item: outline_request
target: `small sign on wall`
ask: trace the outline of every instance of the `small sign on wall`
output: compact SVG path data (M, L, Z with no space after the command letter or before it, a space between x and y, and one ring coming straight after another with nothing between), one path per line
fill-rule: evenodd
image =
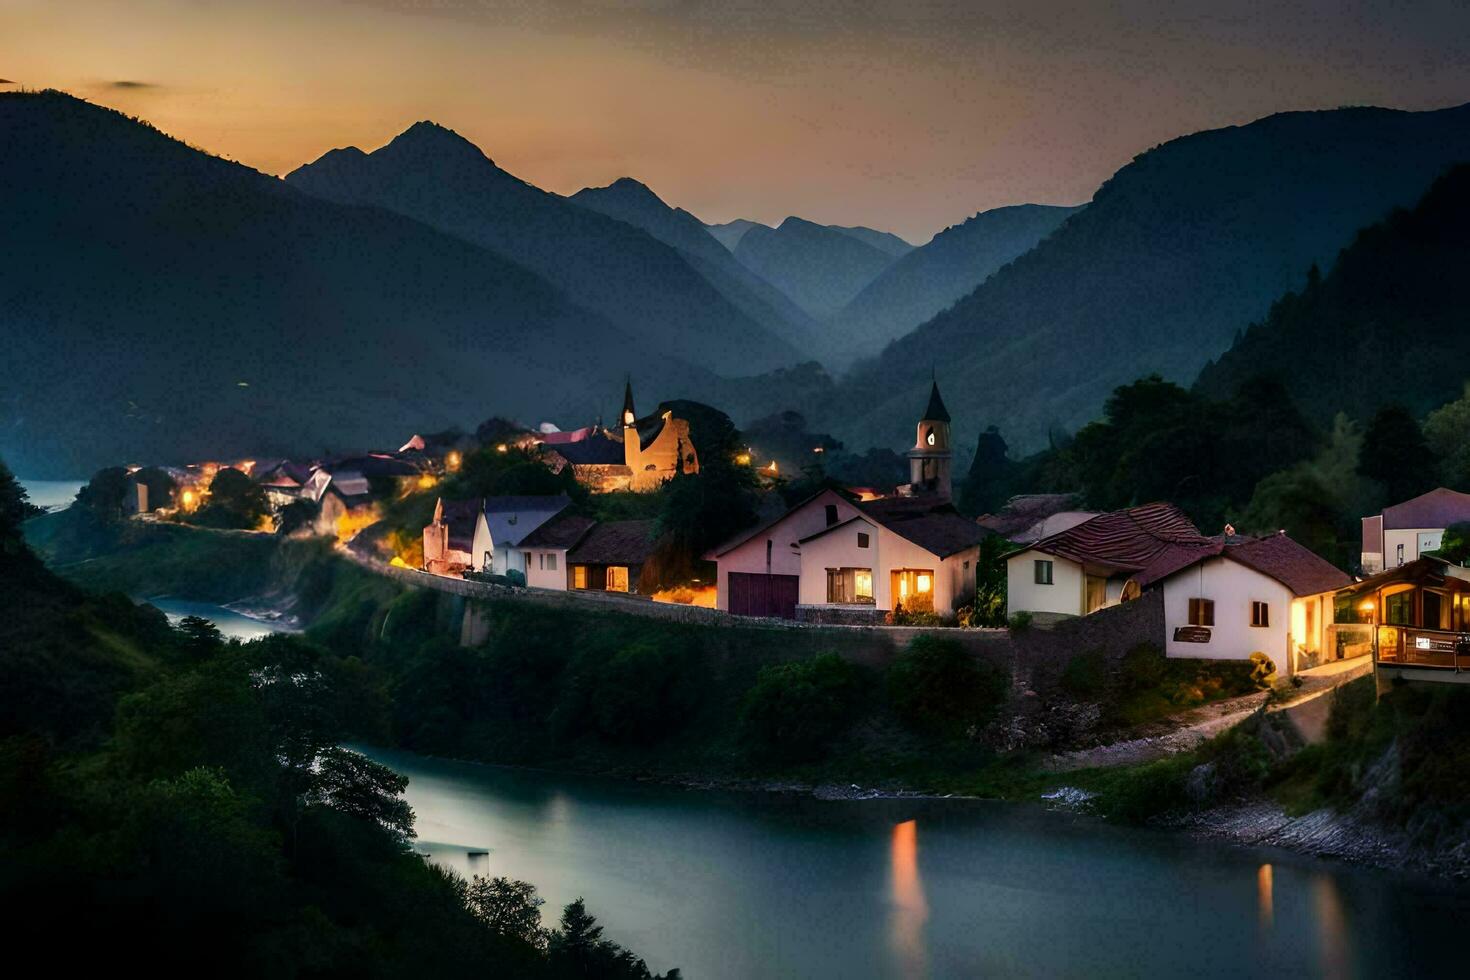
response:
M1212 631L1210 627L1190 625L1175 628L1173 638L1175 642L1198 643L1209 643Z

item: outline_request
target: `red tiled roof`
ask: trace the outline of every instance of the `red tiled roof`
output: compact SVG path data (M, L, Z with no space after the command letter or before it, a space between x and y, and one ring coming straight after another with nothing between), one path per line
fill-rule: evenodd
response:
M1352 578L1304 546L1282 533L1236 543L1227 543L1224 548L1225 556L1279 581L1298 596L1312 595L1344 588L1352 584Z
M655 522L651 520L606 522L597 524L568 552L567 561L573 563L596 564L642 565L654 551L653 535Z
M1456 523L1470 520L1470 495L1441 487L1411 499L1385 508L1382 513L1383 529L1444 528Z
M1027 549L1055 555L1086 565L1100 566L1113 572L1143 572L1155 563L1159 562L1159 572L1149 575L1150 582L1207 554L1211 544L1178 508L1166 503L1151 503L1132 508L1101 514L1082 523L1036 542Z

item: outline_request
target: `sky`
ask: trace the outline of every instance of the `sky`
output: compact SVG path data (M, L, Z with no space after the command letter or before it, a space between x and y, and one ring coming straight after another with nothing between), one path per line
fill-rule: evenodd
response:
M0 0L0 89L53 87L135 114L197 147L281 175L337 146L378 147L417 120L429 119L461 132L510 173L561 194L631 175L710 223L744 217L774 224L793 213L822 223L863 224L896 232L917 243L979 211L1012 203L1083 203L1112 172L1155 144L1192 132L1242 123L1275 112L1367 103L1420 110L1470 102L1470 4L1462 0L1116 0L431 0Z

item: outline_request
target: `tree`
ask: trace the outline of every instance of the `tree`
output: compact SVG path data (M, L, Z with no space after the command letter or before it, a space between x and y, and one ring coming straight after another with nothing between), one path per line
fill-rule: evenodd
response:
M1467 383L1463 397L1446 404L1432 412L1426 417L1423 428L1426 442L1430 450L1440 457L1440 478L1444 485L1459 489L1470 489L1470 439L1466 439L1465 434L1470 431L1470 383Z
M122 467L107 467L95 473L86 485L78 491L76 503L103 521L116 521L122 519L128 492L131 484L126 469Z
M979 665L957 641L922 634L913 640L906 651L893 661L887 671L887 692L895 713L907 725L915 730L942 737L963 736L988 723L1004 702L1007 682L1003 674L993 667Z
M466 903L472 913L498 935L522 941L539 950L544 950L548 942L548 935L541 925L540 907L545 903L537 894L535 886L527 882L503 877L488 878L475 875L466 891Z
M621 946L602 938L602 928L587 910L583 899L578 898L564 908L558 929L550 934L548 945L548 958L551 976L559 980L577 978L603 978L607 980L654 980L645 963ZM678 980L679 970L671 970L663 980Z
M862 669L832 653L826 653L805 661L767 666L761 669L754 684L743 698L740 720L743 741L758 755L795 760L817 759L832 741L851 725L859 711L863 686Z
M991 425L979 436L974 457L961 491L959 507L963 513L974 515L990 513L1001 508L1008 496L1008 478L1010 474L1010 463L1007 444L996 426Z
M263 489L244 473L234 468L223 468L216 473L209 486L207 501L193 516L193 522L206 527L248 529L256 527L269 511L269 505Z
M26 490L13 475L2 459L0 459L0 540L17 536L21 525L27 519L40 513L41 509L30 503Z
M1438 460L1426 442L1423 431L1408 410L1400 406L1392 405L1380 409L1369 423L1364 433L1358 474L1380 483L1390 503L1402 502L1434 488L1436 484Z
M401 796L409 780L386 767L350 750L334 747L321 754L318 759L316 777L307 795L307 802L327 806L347 815L376 824L401 846L413 837L413 810Z

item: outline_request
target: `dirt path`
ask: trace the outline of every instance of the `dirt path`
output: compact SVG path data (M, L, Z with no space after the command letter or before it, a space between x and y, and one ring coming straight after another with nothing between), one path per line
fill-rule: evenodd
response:
M1144 763L1192 749L1244 720L1267 703L1268 692L1260 692L1185 712L1151 729L1149 733L1138 737L1088 749L1054 755L1046 762L1046 769L1056 772ZM1319 738L1325 718L1325 702L1318 701L1339 685L1371 672L1371 661L1364 657L1361 662L1349 662L1302 673L1303 685L1295 690L1290 700L1269 705L1267 711L1286 711L1310 742Z

